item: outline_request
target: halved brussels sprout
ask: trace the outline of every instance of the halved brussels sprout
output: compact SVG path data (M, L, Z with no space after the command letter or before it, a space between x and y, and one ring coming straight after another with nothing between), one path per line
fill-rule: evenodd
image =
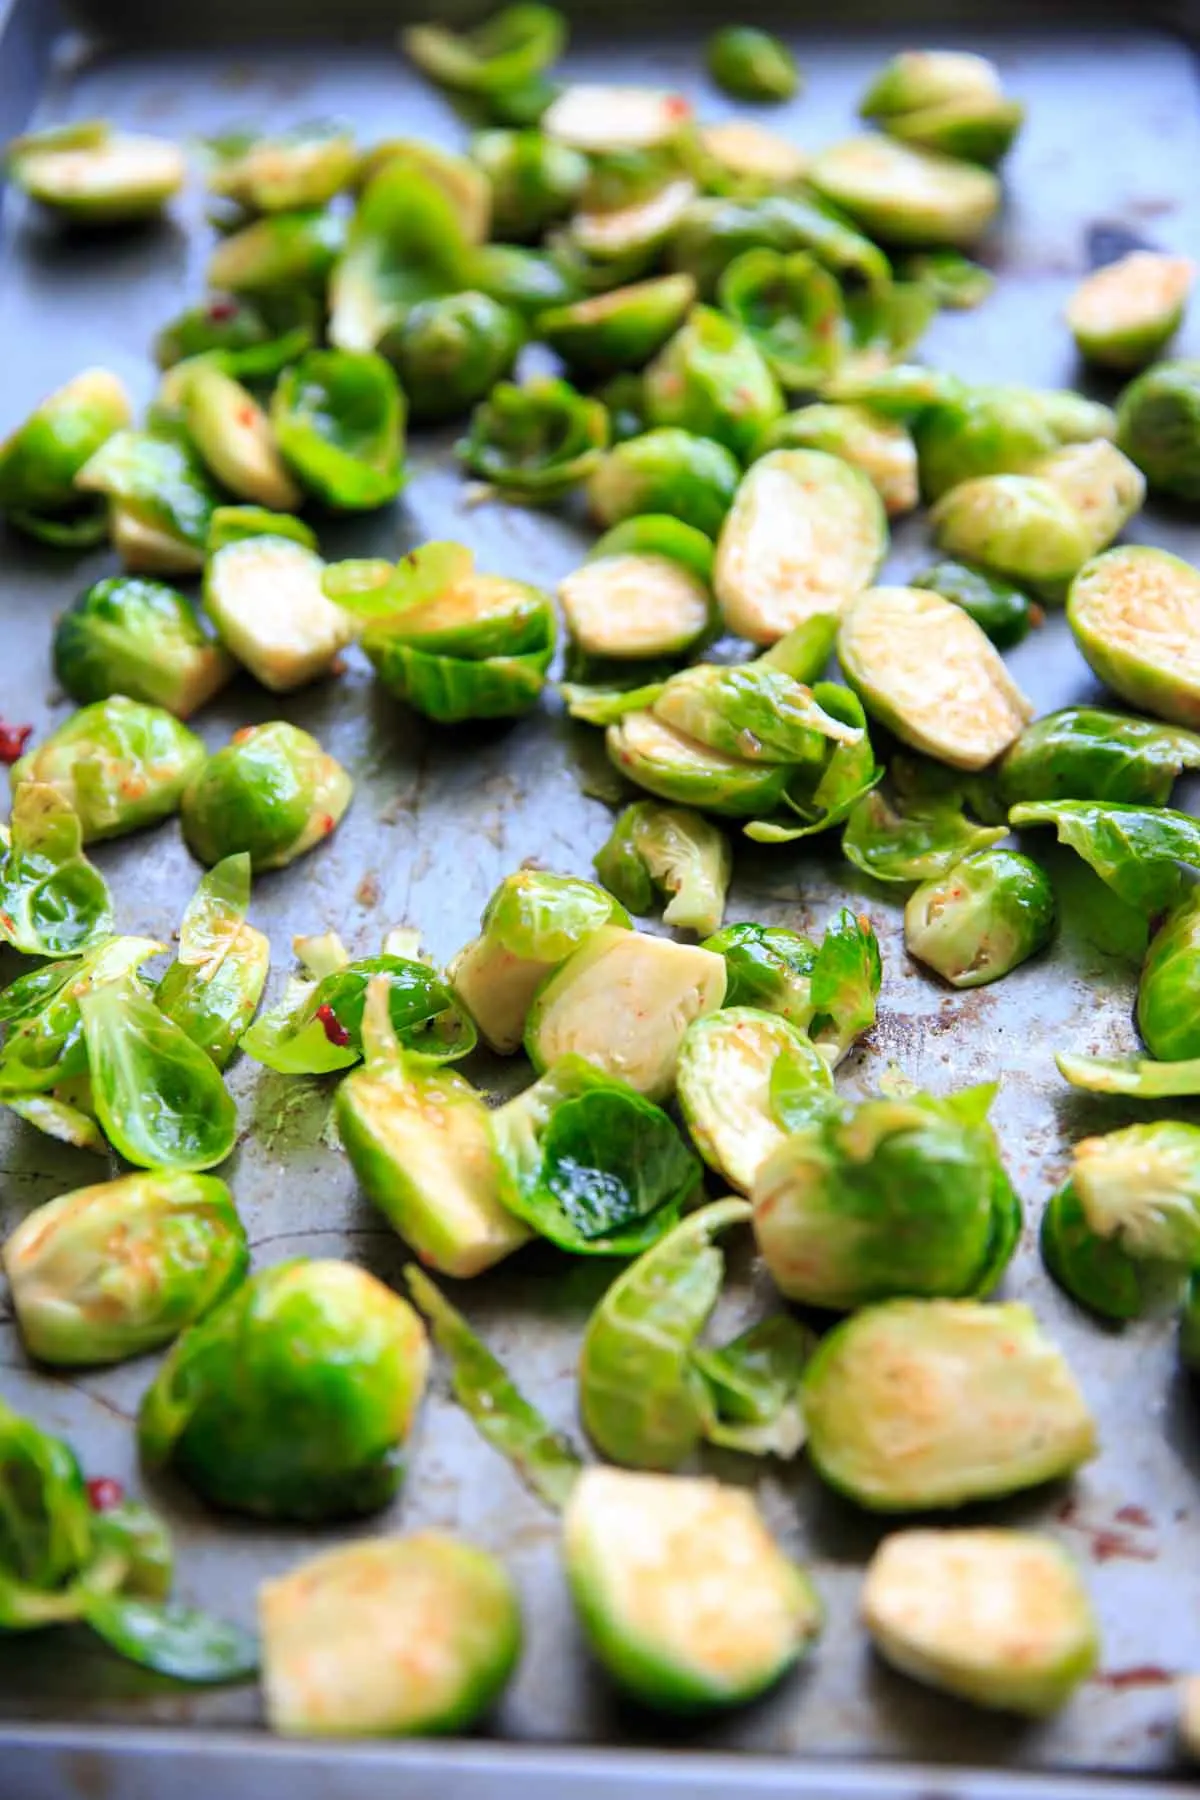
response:
M1177 903L1152 938L1140 976L1137 1003L1137 1024L1151 1056L1163 1061L1179 1061L1200 1057L1200 897L1193 890Z
M1012 744L1034 711L982 630L962 609L927 589L881 587L867 589L848 602L838 631L838 655L848 680L874 715L906 743L955 767L971 770L984 768Z
M596 871L604 885L635 915L652 913L663 897L670 897L663 913L663 923L707 936L720 927L731 873L731 852L725 835L699 814L642 800L624 809L607 841L593 859Z
M1200 869L1200 822L1187 813L1167 809L1084 801L1026 802L1011 809L1008 822L1015 827L1048 825L1054 828L1060 842L1072 848L1129 907L1153 917L1175 903L1183 886L1179 864Z
M521 1047L529 1007L539 984L603 924L629 924L626 910L598 885L579 878L535 870L519 870L505 878L489 900L482 917L480 935L460 950L447 974L456 994L474 1019L485 1041L500 1054L511 1054Z
M677 1076L678 1100L690 1133L706 1162L738 1190L749 1193L762 1166L785 1141L795 1112L802 1100L816 1113L833 1103L833 1084L828 1062L803 1033L781 1016L749 1006L727 1006L691 1024L681 1044ZM777 1093L787 1103L776 1108Z
M598 467L609 440L608 415L602 404L577 392L568 382L550 377L538 377L520 385L501 381L474 411L468 435L458 445L458 454L466 469L504 494L541 500L554 499L585 479Z
M1110 1240L1135 1260L1173 1264L1181 1277L1196 1268L1200 1252L1200 1126L1161 1120L1153 1124L1137 1125L1082 1141L1074 1146L1071 1179L1087 1226L1102 1239Z
M1054 1281L1076 1302L1105 1319L1120 1323L1177 1309L1185 1275L1177 1265L1132 1256L1112 1237L1103 1237L1090 1226L1072 1180L1068 1180L1047 1202L1040 1225L1039 1239L1042 1261Z
M971 565L948 559L935 564L910 580L911 587L933 591L962 608L986 634L992 643L1002 650L1014 647L1025 639L1035 621L1042 616L1025 593L1011 583Z
M106 440L75 477L79 492L107 496L112 541L126 568L133 572L183 574L197 573L203 565L203 549L219 495L206 470L187 443L173 431L121 430Z
M746 922L729 925L705 941L703 947L721 955L726 963L727 981L724 1009L752 1008L778 1014L805 1032L813 1016L810 975L818 952L815 943L788 928Z
M303 487L338 510L372 510L395 497L403 483L405 403L392 369L383 358L370 352L311 351L284 372L272 398L271 418L280 453Z
M822 1629L823 1609L806 1572L784 1555L768 1530L751 1494L701 1478L666 1477L592 1468L580 1475L564 1517L564 1553L567 1577L583 1628L595 1655L617 1684L647 1706L686 1713L743 1703L762 1693L804 1654Z
M356 626L350 614L326 598L321 586L325 565L318 555L288 538L268 535L246 537L225 545L209 558L204 579L204 606L226 647L271 692L288 692L330 673L340 651L356 636Z
M1147 251L1135 251L1094 271L1079 284L1067 304L1064 315L1080 352L1089 361L1124 372L1139 370L1157 357L1180 327L1196 268L1189 259Z
M756 461L741 482L718 541L714 584L727 626L738 635L768 646L818 614L836 616L853 596L869 585L886 551L888 536L884 507L867 477L844 461L815 450L777 450Z
M82 825L66 798L54 787L29 779L16 787L8 829L0 827L0 941L27 955L62 957L97 947L111 933L113 918L111 897L106 881L82 853Z
M956 385L948 392L932 396L914 422L923 497L932 502L957 485L985 475L1029 473L1055 449L1070 443L1086 443L1115 436L1116 420L1110 408L1065 390L1042 390L1010 385Z
M862 1616L874 1643L885 1660L914 1679L984 1707L1038 1717L1057 1711L1097 1666L1100 1647L1098 1627L1086 1588L1071 1556L1053 1539L1022 1531L988 1528L969 1530L913 1530L886 1537L868 1567L862 1597Z
M85 841L117 836L167 818L179 808L184 791L205 760L202 741L169 712L116 695L81 709L13 765L10 776L14 794L23 782L43 783L55 789L77 814Z
M820 201L801 195L771 193L755 199L701 198L692 202L670 241L669 260L674 268L693 274L704 297L714 294L721 274L734 258L749 250L766 248L782 254L808 249L848 287L861 286L884 292L891 284L891 272L887 257L876 245Z
M566 249L604 270L614 265L618 284L628 280L653 260L676 228L697 193L690 176L667 172L648 192L636 192L634 199L619 198L614 205L588 206L588 190L584 196L585 206L574 214L561 236Z
M832 746L858 744L864 732L825 710L814 691L762 658L746 664L724 665L697 664L670 677L652 703L655 718L704 746L750 763L821 766Z
M415 143L388 158L366 184L347 233L346 250L330 281L329 343L346 352L371 352L416 302L484 283L467 279L472 247L486 237L490 191L485 177L472 163Z
M126 224L154 217L183 185L187 168L182 151L171 141L147 135L115 132L104 122L92 126L42 131L11 141L4 155L11 180L29 197L73 223L84 225Z
M207 190L253 212L275 213L322 206L353 182L358 166L358 154L352 133L329 122L316 121L273 136L243 131L207 141L205 147L212 159L207 174Z
M974 987L998 980L1042 949L1052 938L1057 918L1053 886L1045 872L1029 858L1010 850L990 848L966 856L945 875L923 882L910 897L905 909L905 944L909 953L957 989Z
M988 166L999 162L1009 149L1025 116L1021 102L1004 97L999 72L991 61L977 54L958 51L905 51L893 58L875 78L860 104L859 114L898 140Z
M801 183L809 163L809 156L785 137L750 120L740 117L700 127L695 134L700 160L698 172L705 193L746 198L778 192Z
M715 32L706 45L706 61L710 75L717 85L734 98L750 102L761 101L781 102L793 98L800 86L800 74L791 51L778 37L756 27L731 25Z
M784 401L774 375L753 339L731 320L710 307L696 307L645 372L644 393L647 416L653 426L681 428L723 444L737 456L748 456L761 433L784 411Z
M226 236L211 255L206 272L208 286L216 291L274 298L282 291L322 291L344 248L346 233L345 222L336 212L314 208L286 212L261 218Z
M159 982L154 998L159 1008L211 1057L218 1068L224 1069L255 1014L271 963L268 937L246 922L251 886L250 858L243 853L223 860L203 877L182 918L177 957Z
M247 388L217 367L200 363L190 372L182 387L182 409L187 431L209 470L228 491L240 499L285 512L297 510L303 497L281 458L268 417Z
M588 560L559 583L558 596L573 643L587 656L638 661L683 655L710 633L715 610L708 582L675 557L646 550L613 551L600 545Z
M909 424L914 428L933 408L949 405L968 391L959 377L923 365L900 363L883 368L852 368L826 385L826 397L835 401L864 405L872 411Z
M1188 503L1200 499L1200 360L1177 359L1162 362L1136 378L1119 397L1117 416L1117 441L1122 451L1141 469L1152 492L1165 494Z
M485 398L497 381L508 375L524 340L524 327L516 312L481 292L469 291L418 301L382 340L383 353L394 363L414 420L433 423L463 414Z
M865 231L887 243L969 248L983 236L999 208L1002 190L995 176L985 169L886 138L864 136L845 140L816 154L807 175L814 189L841 209Z
M837 368L843 350L844 312L842 293L836 278L807 250L782 255L768 249L750 250L735 258L722 273L718 285L719 304L753 339L785 391L818 390ZM772 427L769 423L764 437L770 438Z
M542 130L553 140L589 154L650 149L671 143L683 135L692 123L692 106L681 94L660 88L579 84L568 87L550 106L541 119Z
M1067 603L1068 624L1089 666L1113 691L1133 705L1183 725L1200 726L1200 573L1188 563L1160 548L1139 545L1118 547L1086 564L1073 579Z
M1066 708L1029 724L1001 763L998 773L1000 799L1009 807L1020 802L1066 798L1167 805L1174 782L1184 770L1200 766L1200 735L1169 725L1094 708Z
M181 820L186 841L197 859L210 865L239 852L248 852L255 872L286 866L331 834L348 806L353 788L350 776L309 734L285 722L277 721L239 731L227 746L210 756L197 770L182 797Z
M790 771L787 764L753 763L707 746L664 723L650 710L635 710L620 717L606 732L606 750L615 767L639 786L658 797L725 816L742 817L771 812L782 799Z
M716 1010L722 1003L726 982L724 960L710 952L606 924L591 935L540 987L529 1010L524 1048L539 1073L549 1068L564 1054L577 1054L609 1074L618 1076L648 1098L661 1101L672 1092L680 1043L691 1020Z
M328 1550L261 1586L258 1605L263 1645L263 1679L268 1725L283 1736L427 1735L468 1730L494 1702L510 1678L521 1652L521 1624L517 1595L502 1565L489 1553L444 1534L426 1530L407 1537L364 1539Z
M987 299L995 285L995 277L991 270L952 249L912 252L903 259L901 270L906 280L924 287L940 308L956 311L972 310Z
M132 405L123 383L106 369L87 369L43 400L30 416L0 441L0 509L15 527L47 542L83 546L101 541L106 534L106 507L81 497L74 479L106 441L132 423Z
M903 423L872 412L869 408L845 403L812 404L786 414L767 429L759 447L762 454L778 450L816 450L839 458L860 470L874 487L890 517L910 511L918 504L917 459L913 438Z
M505 7L473 30L458 34L439 22L407 26L400 34L401 45L423 73L443 87L464 94L487 95L521 86L556 62L565 46L568 26L562 13L550 6L528 0Z
M663 428L642 433L615 445L600 461L588 483L588 501L592 515L601 526L609 527L642 514L665 514L715 537L734 499L741 475L737 461L725 446L678 428Z
M52 649L55 676L74 700L81 704L105 700L118 694L164 708L185 720L218 692L232 676L234 664L224 649L203 631L189 602L175 590L159 582L129 577L108 579L93 584L56 624Z
M228 294L213 294L198 306L188 308L159 332L154 341L154 359L164 372L191 358L209 356L229 374L243 380L273 380L284 367L314 345L318 321L317 297L301 289L266 293L255 300Z
M3 1245L3 1261L23 1342L31 1355L42 1362L68 1366L116 1362L161 1346L209 1310L244 1279L249 1262L245 1233L226 1184L211 1176L160 1171L135 1175L64 1194L30 1212Z
M1008 834L1005 825L982 825L968 815L967 783L952 778L944 767L897 755L892 761L888 789L873 788L857 802L848 816L841 847L847 860L877 881L888 883L935 883L971 853L984 850Z
M802 1392L812 1462L828 1484L871 1511L890 1512L948 1508L1012 1493L1069 1475L1096 1454L1095 1424L1065 1360L1024 1304L940 1300L897 1300L862 1310L827 1334L804 1373Z
M566 217L582 192L588 178L588 162L582 154L566 145L557 143L538 130L492 130L479 134L472 143L471 154L487 176L492 190L492 223L497 236L509 242L537 241L546 229Z
M568 304L580 298L587 288L578 269L555 246L554 254L507 244L488 244L471 253L460 286L466 283L516 312L530 325L547 308ZM603 282L602 287L619 283L621 274L615 272L612 282Z
M681 326L696 298L695 284L688 275L672 275L646 280L542 313L535 324L538 336L560 355L571 371L597 379L620 370L642 367Z
M151 1469L171 1463L188 1484L214 1506L265 1518L310 1521L352 1517L378 1510L394 1497L402 1475L400 1454L425 1387L429 1354L424 1326L409 1304L363 1270L344 1262L294 1259L256 1274L176 1342L142 1399L137 1426L140 1452Z

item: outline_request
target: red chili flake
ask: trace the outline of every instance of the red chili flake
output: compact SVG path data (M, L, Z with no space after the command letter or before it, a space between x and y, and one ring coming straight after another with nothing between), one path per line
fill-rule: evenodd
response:
M17 725L10 725L0 720L0 762L9 765L14 764L21 756L34 729L33 724Z
M123 1485L114 1479L103 1477L90 1480L86 1483L89 1502L93 1510L100 1512L110 1510L121 1504L125 1496Z
M331 833L335 827L336 821L332 815L327 813L322 815L319 822L321 831L323 835L327 835Z
M331 1005L327 1003L317 1008L316 1017L321 1024L328 1041L337 1048L344 1048L350 1044L350 1034L338 1019Z
M237 302L231 298L214 300L208 308L208 318L215 323L222 323L230 321L237 316L238 310Z
M1126 1504L1119 1508L1115 1514L1116 1520L1124 1524L1147 1529L1153 1529L1153 1521L1146 1509L1138 1505Z
M1168 1685L1175 1680L1175 1675L1158 1665L1139 1665L1114 1671L1103 1671L1091 1678L1094 1682L1117 1691L1134 1688Z
M665 103L665 110L670 117L678 119L690 115L692 109L689 101L681 95L671 95Z
M236 414L236 422L244 429L253 429L257 420L257 409L248 403L239 408Z

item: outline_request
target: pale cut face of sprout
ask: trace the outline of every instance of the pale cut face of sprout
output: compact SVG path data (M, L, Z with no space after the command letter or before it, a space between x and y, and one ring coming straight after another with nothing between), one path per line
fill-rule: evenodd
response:
M178 146L166 140L138 134L114 134L96 145L34 151L19 158L19 180L26 191L46 205L57 206L82 216L134 216L139 212L155 210L181 188L186 177L186 161Z
M683 565L661 555L633 553L601 557L586 563L562 581L558 591L571 635L582 650L596 656L635 658L654 657L687 648L709 627L710 599L705 585Z
M320 586L324 562L299 544L282 538L260 537L227 545L210 561L205 584L205 605L227 646L264 686L278 692L289 691L330 672L337 654L353 639L356 627L350 615L325 597Z
M620 256L629 249L645 243L655 242L668 234L679 220L695 195L695 185L690 179L680 178L666 183L648 198L635 204L607 211L580 212L575 216L570 229L572 239L586 254L600 258Z
M549 107L541 120L541 129L552 139L588 153L651 148L670 141L689 123L693 110L683 95L663 89L650 87L579 84L568 87Z
M782 185L800 181L810 163L808 155L779 134L746 119L733 119L700 128L698 135L702 149L715 159L729 175Z
M1120 546L1084 566L1072 584L1068 602L1068 620L1079 647L1096 674L1127 702L1183 725L1200 726L1200 572L1177 556L1149 546Z
M817 154L809 174L818 191L846 209L859 223L893 241L931 246L969 247L983 234L999 207L1002 188L991 171L902 144L881 135L850 138Z

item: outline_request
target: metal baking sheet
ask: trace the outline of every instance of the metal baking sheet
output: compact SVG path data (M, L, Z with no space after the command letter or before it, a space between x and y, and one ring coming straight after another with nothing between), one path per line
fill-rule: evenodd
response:
M1029 1726L971 1711L891 1674L873 1659L855 1615L862 1568L883 1528L826 1492L807 1470L712 1457L708 1467L757 1487L783 1542L813 1565L830 1623L811 1661L760 1704L715 1722L674 1727L619 1705L582 1655L557 1565L556 1526L436 1386L423 1409L403 1493L389 1514L344 1532L263 1528L215 1516L173 1482L147 1483L137 1468L132 1423L151 1360L61 1380L31 1370L9 1318L0 1321L0 1390L78 1446L90 1474L115 1476L163 1506L177 1535L181 1593L250 1623L256 1583L345 1534L434 1525L463 1532L502 1555L519 1581L528 1621L526 1657L485 1741L468 1746L311 1749L267 1740L254 1687L197 1694L143 1677L97 1649L52 1632L0 1642L0 1797L243 1795L437 1794L440 1800L555 1794L799 1792L830 1796L1080 1794L1084 1771L1169 1778L1174 1771L1172 1674L1200 1668L1200 1433L1168 1322L1108 1334L1070 1308L1038 1267L1034 1226L1074 1138L1127 1122L1121 1107L1072 1095L1054 1074L1054 1050L1132 1048L1132 972L1072 893L1054 954L979 993L947 995L905 960L896 905L818 841L794 851L739 848L730 916L816 927L847 898L876 921L886 956L880 1021L841 1079L851 1094L871 1093L891 1063L935 1092L999 1076L996 1122L1030 1219L1006 1292L1030 1300L1069 1356L1102 1423L1103 1454L1076 1482L973 1515L1048 1528L1083 1557L1104 1625L1104 1667L1057 1720ZM337 928L355 953L374 951L386 927L415 924L439 959L466 940L494 883L526 859L585 874L610 816L579 784L598 742L558 717L554 703L509 729L436 731L387 698L354 652L342 677L280 703L243 680L199 719L208 744L281 711L315 733L355 774L354 807L330 843L289 870L257 881L251 918L271 934L279 991L295 933ZM1077 376L1058 309L1087 262L1093 229L1113 225L1180 252L1200 246L1200 113L1190 49L1165 32L1087 11L996 33L978 7L969 39L938 24L937 37L995 54L1030 118L1008 170L1008 205L987 255L1003 276L981 311L941 317L927 338L927 357L968 377L1060 384ZM460 142L454 114L406 69L387 38L158 48L154 36L101 28L138 17L136 0L93 5L92 34L60 27L43 0L0 2L0 132L97 114L181 138L246 121L277 127L317 115L345 116L364 139L400 132ZM9 195L0 222L0 431L81 366L106 363L145 401L155 381L147 353L154 330L200 291L210 238L194 191L160 229L88 241L64 239ZM395 1282L405 1254L327 1140L328 1084L285 1081L242 1060L231 1076L245 1128L229 1174L261 1267L295 1254L350 1257ZM461 537L488 567L552 587L589 539L571 519L500 505L470 507L442 436L414 440L411 483L394 511L322 531L326 554L395 555L431 537ZM576 1432L574 1371L580 1328L610 1271L531 1250L459 1296L474 1323L555 1423ZM70 710L49 673L51 622L82 587L115 567L105 551L79 560L0 536L0 715L47 730ZM921 33L900 7L896 24L839 37L792 34L809 79L801 100L770 120L814 146L849 128L868 70ZM581 18L566 66L571 77L675 81L716 117L734 109L702 83L699 32L656 8L654 28L603 35ZM95 852L115 885L120 929L169 937L198 874L173 823ZM0 1223L6 1231L32 1206L104 1172L5 1117L0 1123ZM1041 710L1095 696L1061 619L1052 619L1010 661ZM1131 534L1197 556L1200 534L1184 518L1145 514ZM754 1316L769 1288L747 1258L736 1270L724 1322ZM898 530L887 574L902 578L928 555L920 522ZM482 1062L471 1072L495 1092L521 1079L515 1067ZM175 33L204 29L205 7L161 21ZM262 0L244 0L241 24L271 25Z

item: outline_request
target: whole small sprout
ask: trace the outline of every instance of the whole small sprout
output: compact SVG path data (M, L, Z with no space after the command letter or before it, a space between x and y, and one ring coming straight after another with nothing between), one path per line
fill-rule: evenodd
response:
M133 577L109 578L93 584L57 622L53 643L54 674L74 700L81 705L105 700L117 694L164 708L184 720L211 699L232 676L234 663L223 648L204 632L188 599L164 583Z
M249 853L254 871L285 866L329 836L348 807L353 787L348 773L307 733L279 720L237 732L230 744L208 758L194 775L182 798L182 824L189 847L200 860L210 865L239 852Z
M724 445L677 427L667 427L642 433L614 446L601 460L588 481L587 496L591 514L600 526L609 527L641 514L667 514L715 538L732 503L741 476L737 460Z
M383 341L383 351L395 366L415 421L436 422L462 415L484 400L496 382L508 376L525 337L519 315L484 293L469 291L457 294L433 297L416 303Z
M1189 259L1137 250L1093 272L1079 284L1067 304L1064 315L1080 352L1089 362L1124 372L1133 372L1152 362L1166 347L1181 325L1194 277L1194 265Z
M536 242L546 229L565 218L581 194L589 175L587 160L580 152L554 141L538 130L496 130L483 132L472 142L471 155L487 176L491 186L493 227L498 236L511 243Z
M905 943L909 953L957 989L975 987L998 980L1042 949L1052 938L1057 918L1053 886L1045 872L1029 858L1009 849L987 848L964 857L946 874L924 882L912 892L905 909Z
M30 416L0 440L0 511L18 528L44 541L84 545L101 541L106 534L107 508L81 495L75 484L75 478L108 439L132 423L132 404L123 383L106 369L87 369L43 400Z
M914 1679L984 1707L1040 1718L1059 1709L1097 1666L1100 1648L1098 1626L1089 1597L1073 1558L1053 1539L1022 1531L982 1528L970 1530L910 1530L886 1537L868 1567L862 1595L862 1616L875 1645L886 1661Z
M1200 499L1200 360L1180 359L1159 363L1132 381L1119 398L1117 412L1117 443L1145 475L1150 490L1188 503Z
M998 210L1001 198L1000 182L989 170L882 136L849 138L816 154L807 177L820 195L842 209L858 227L883 242L905 246L969 248L983 237Z
M728 26L717 32L708 41L706 56L709 73L718 86L734 98L749 102L781 102L792 98L799 91L800 77L793 54L780 39L761 29L745 26Z
M181 149L170 141L146 135L116 132L102 120L71 127L55 128L12 140L5 153L5 165L15 184L32 199L70 223L87 226L130 224L154 217L183 185L187 169Z
M118 836L161 820L180 808L185 790L205 760L202 741L169 712L116 694L83 708L12 765L11 778L14 794L23 782L43 783L57 790L77 814L86 841Z
M1004 96L999 72L989 60L977 54L947 50L915 51L900 52L877 75L860 104L860 115L900 141L988 166L999 162L1010 148L1025 115L1022 103Z
M784 412L784 402L777 381L752 338L724 315L708 307L696 307L646 371L644 390L647 416L652 426L680 428L721 443L739 457L747 457L763 430Z
M731 875L731 855L727 837L709 821L684 809L667 808L648 801L636 802L621 813L608 840L594 858L595 870L606 887L635 915L652 913L661 896L669 896L662 922L706 936L718 929L723 919L727 889Z
M1067 619L1076 642L1090 668L1117 695L1139 709L1184 726L1200 727L1200 657L1193 648L1200 625L1200 576L1190 563L1157 547L1130 545L1118 547L1085 564L1072 581L1067 603Z
M1178 1061L1200 1056L1200 898L1190 891L1170 912L1152 938L1142 967L1137 996L1137 1024L1150 1055L1162 1061Z

